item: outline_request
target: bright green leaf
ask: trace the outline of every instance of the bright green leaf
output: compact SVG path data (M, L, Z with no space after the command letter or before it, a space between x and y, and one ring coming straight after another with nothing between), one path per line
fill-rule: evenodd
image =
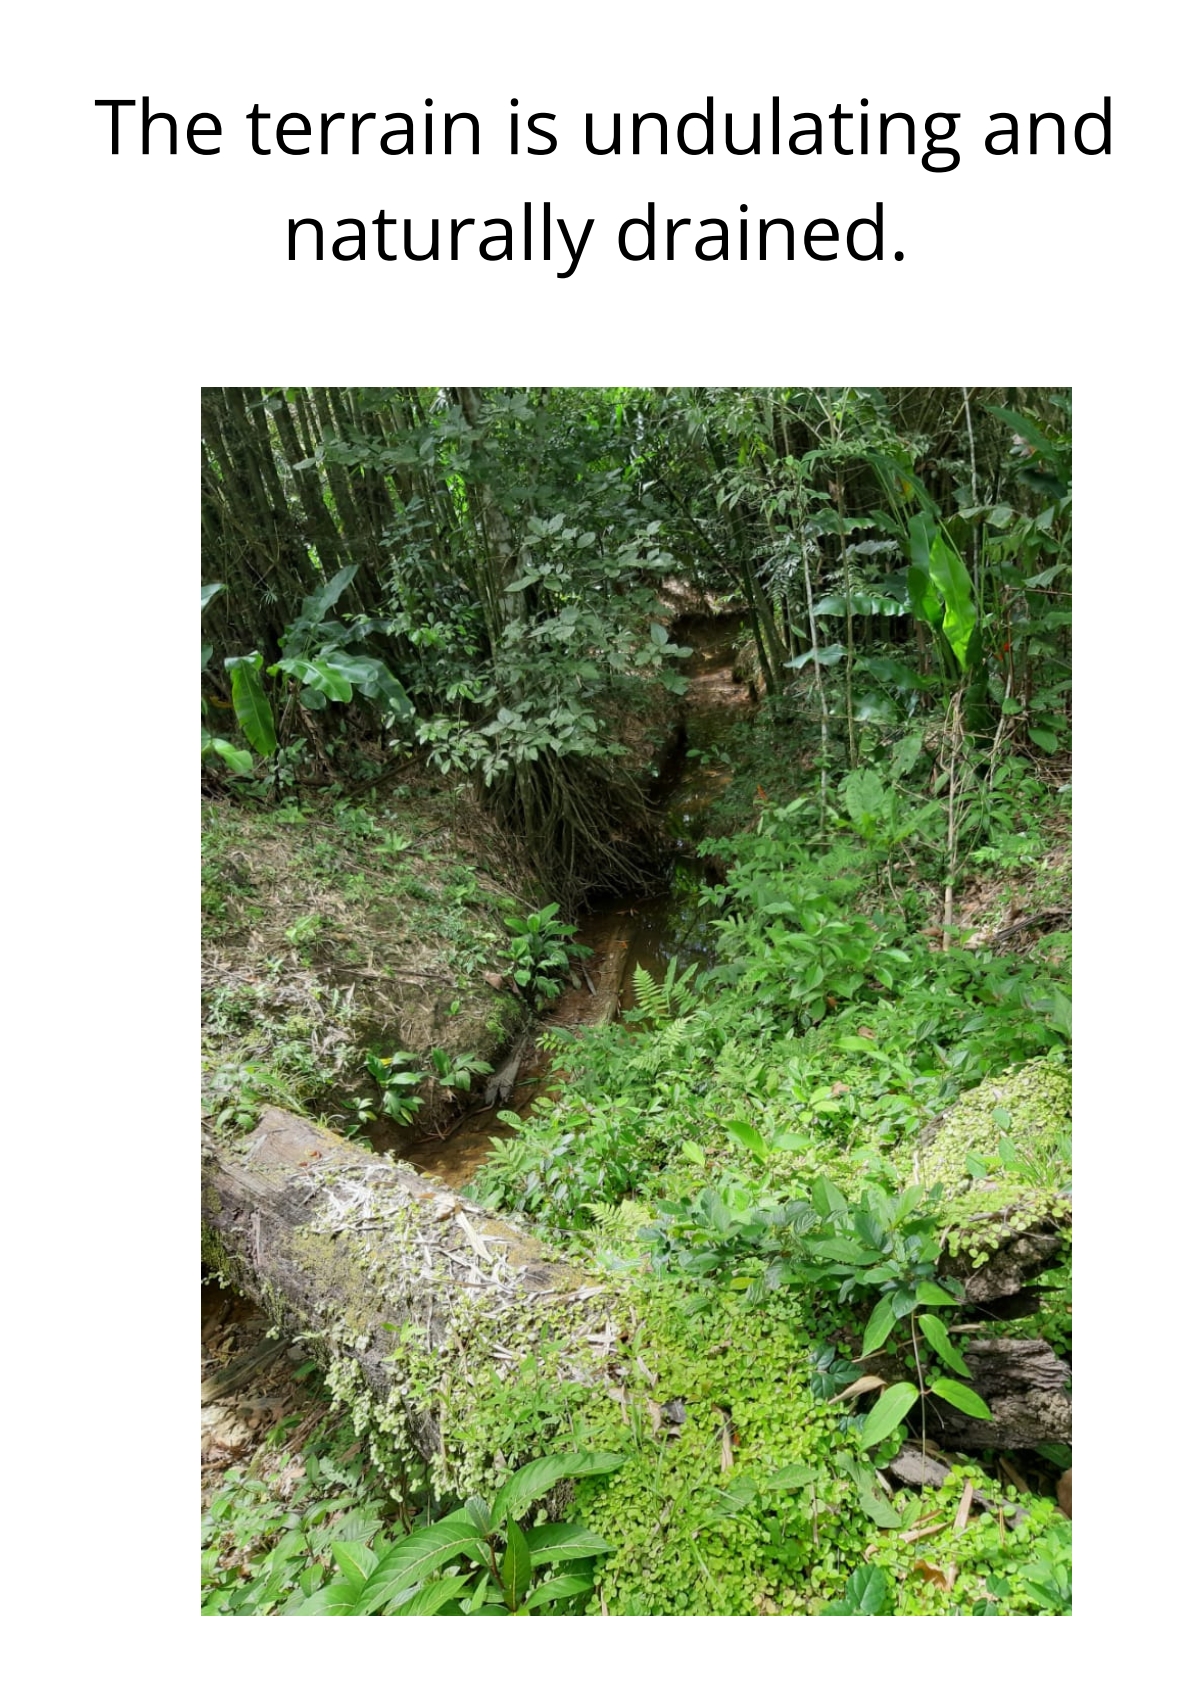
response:
M902 1382L887 1388L865 1419L860 1441L862 1448L870 1448L885 1439L904 1418L920 1396L917 1387L910 1382Z
M528 1597L524 1605L527 1610L555 1601L582 1594L589 1594L593 1588L593 1581L591 1577L571 1574L557 1577L537 1586Z
M978 1419L989 1420L993 1418L990 1408L976 1392L956 1381L945 1378L934 1382L930 1390L967 1415Z
M506 1517L519 1518L540 1498L562 1480L615 1471L624 1461L624 1456L603 1452L577 1452L547 1457L529 1464L511 1476L497 1493L492 1505L493 1524L499 1526Z
M961 1355L949 1338L945 1325L938 1317L928 1314L923 1314L918 1317L918 1327L938 1356L955 1372L967 1378L971 1378L970 1371Z
M865 1330L861 1353L861 1357L865 1357L882 1347L896 1323L897 1316L889 1297L881 1297L870 1317Z
M272 756L277 747L272 710L264 691L260 675L262 659L258 652L246 657L236 656L226 658L225 667L231 671L233 704L241 728L252 747L263 757Z

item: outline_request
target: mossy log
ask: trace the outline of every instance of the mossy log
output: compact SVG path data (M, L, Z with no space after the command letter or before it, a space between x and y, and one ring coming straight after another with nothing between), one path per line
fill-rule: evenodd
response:
M237 1142L203 1136L203 1255L235 1288L265 1307L279 1331L308 1345L338 1395L355 1410L360 1427L391 1442L397 1454L432 1462L443 1454L438 1401L460 1379L468 1386L483 1365L511 1378L525 1359L548 1348L550 1373L594 1387L605 1387L626 1312L617 1283L593 1284L517 1227L396 1161L375 1155L308 1121L271 1108L253 1132ZM993 1412L992 1422L976 1422L948 1408L931 1415L931 1432L942 1444L1012 1448L1070 1439L1069 1371L1041 1341L988 1340L967 1346L974 1384ZM867 1359L867 1371L880 1373L879 1359Z
M1070 1443L1072 1436L1071 1370L1044 1341L1033 1339L991 1338L968 1341L964 1353L970 1376L967 1382L992 1410L991 1420L968 1416L932 1393L924 1399L926 1430L931 1438L953 1450L1028 1449L1041 1444ZM864 1369L892 1384L910 1378L902 1358L884 1352L864 1360ZM916 1433L919 1419L916 1410L910 1418Z
M591 1351L588 1326L607 1324L609 1290L587 1283L572 1267L550 1259L519 1229L392 1159L371 1154L317 1125L277 1109L268 1109L253 1133L234 1143L204 1134L202 1205L204 1259L240 1291L264 1307L279 1330L306 1343L342 1399L357 1407L363 1424L391 1432L398 1449L431 1461L441 1448L431 1386L417 1384L434 1355L463 1364L477 1320L485 1324L486 1346L513 1365L564 1322L571 1331L576 1379Z

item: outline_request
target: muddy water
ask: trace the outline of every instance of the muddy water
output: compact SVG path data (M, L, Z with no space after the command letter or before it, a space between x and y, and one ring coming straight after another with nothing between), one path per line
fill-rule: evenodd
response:
M680 621L673 629L674 638L692 647L683 669L689 683L681 708L676 746L658 784L658 796L673 845L669 881L661 893L632 902L617 898L594 907L581 922L578 939L593 951L575 988L567 988L541 1020L540 1027L581 1028L618 1009L630 1009L637 1004L631 979L638 965L659 980L675 958L679 969L709 961L712 950L711 912L697 903L706 872L695 851L707 810L732 777L718 748L727 730L752 707L749 688L731 678L735 647L741 631L738 619ZM510 1137L515 1130L498 1120L495 1110L509 1108L523 1117L549 1085L549 1056L528 1045L512 1098L505 1107L471 1111L446 1139L404 1144L401 1155L422 1173L439 1176L450 1185L461 1186L474 1175L496 1140Z

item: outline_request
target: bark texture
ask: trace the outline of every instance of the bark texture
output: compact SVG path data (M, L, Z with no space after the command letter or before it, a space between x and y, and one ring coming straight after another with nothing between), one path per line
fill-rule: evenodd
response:
M567 1376L594 1387L608 1385L608 1360L618 1346L618 1288L588 1283L571 1267L551 1259L519 1228L390 1158L375 1156L306 1120L271 1108L251 1135L235 1143L203 1137L203 1253L238 1289L266 1308L280 1330L307 1343L325 1370L349 1380L348 1396L365 1392L387 1411L386 1420L425 1461L439 1453L441 1442L434 1403L417 1384L417 1361L429 1353L466 1382L468 1361L501 1364L508 1375L546 1339L555 1350L562 1335ZM993 1411L992 1421L976 1421L931 1396L926 1404L930 1436L952 1447L1012 1449L1071 1439L1070 1370L1043 1341L988 1338L966 1344L972 1384ZM866 1369L892 1382L906 1378L900 1359L886 1353L865 1362Z
M412 1330L420 1352L467 1346L463 1330L479 1316L497 1322L505 1310L514 1308L524 1347L497 1346L512 1363L531 1350L543 1315L564 1305L582 1314L592 1299L592 1316L606 1317L605 1292L584 1282L571 1267L550 1260L516 1227L388 1158L371 1155L319 1126L278 1109L268 1109L253 1133L234 1145L204 1135L202 1208L204 1255L236 1288L265 1307L281 1330L308 1343L324 1368L349 1363L375 1400L390 1407L399 1398L412 1447L427 1461L440 1449L435 1413L410 1385L402 1335Z

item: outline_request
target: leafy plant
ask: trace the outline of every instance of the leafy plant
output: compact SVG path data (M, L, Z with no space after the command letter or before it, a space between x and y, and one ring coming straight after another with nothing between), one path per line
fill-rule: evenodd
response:
M424 1102L415 1091L423 1081L420 1070L409 1067L415 1063L414 1055L399 1050L386 1058L370 1052L366 1055L367 1069L382 1090L382 1103L385 1113L397 1123L403 1125L409 1125Z
M578 928L558 918L560 907L556 902L545 907L524 916L506 915L504 923L512 935L510 955L514 979L535 1006L550 1000L561 992L564 978L575 961L591 956L591 950L571 940Z
M819 1610L824 1615L863 1616L878 1616L891 1612L888 1581L882 1569L874 1566L862 1566L851 1572L843 1597Z
M432 1048L429 1055L435 1078L443 1088L454 1093L470 1093L474 1076L491 1074L492 1066L477 1055L467 1052L451 1053L441 1048Z
M362 1542L338 1542L330 1546L340 1572L327 1584L306 1597L297 1593L283 1611L301 1615L433 1615L445 1610L464 1615L523 1615L578 1612L592 1591L594 1560L612 1547L582 1525L546 1522L523 1528L521 1522L558 1483L615 1471L624 1457L600 1452L578 1452L539 1459L516 1471L498 1491L490 1505L477 1495L438 1521L385 1548L372 1549Z

